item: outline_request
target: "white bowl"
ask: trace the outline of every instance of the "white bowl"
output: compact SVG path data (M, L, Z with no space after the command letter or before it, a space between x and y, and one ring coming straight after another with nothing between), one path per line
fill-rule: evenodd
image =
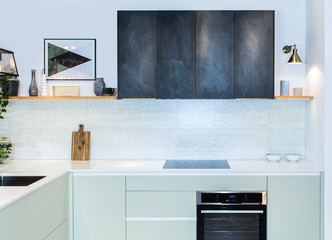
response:
M296 162L296 161L300 160L301 155L299 154L285 154L286 159L291 162Z
M272 162L276 162L280 160L282 155L280 154L266 154L266 158L270 161Z

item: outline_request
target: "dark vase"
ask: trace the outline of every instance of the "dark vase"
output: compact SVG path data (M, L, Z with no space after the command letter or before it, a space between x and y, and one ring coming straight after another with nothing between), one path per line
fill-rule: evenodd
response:
M103 79L104 78L96 78L94 84L94 92L96 96L101 96L103 95L103 91L105 87L105 83Z
M36 70L32 69L34 70L31 70L32 75L31 78L31 83L29 89L29 95L32 96L38 96L38 89L36 81Z
M19 80L9 80L8 85L9 86L8 90L9 96L18 96L19 82Z

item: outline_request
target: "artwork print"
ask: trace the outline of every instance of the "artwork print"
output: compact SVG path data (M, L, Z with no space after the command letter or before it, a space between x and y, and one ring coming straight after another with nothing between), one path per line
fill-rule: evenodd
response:
M48 80L95 80L96 76L96 39L44 39L44 57L45 71Z

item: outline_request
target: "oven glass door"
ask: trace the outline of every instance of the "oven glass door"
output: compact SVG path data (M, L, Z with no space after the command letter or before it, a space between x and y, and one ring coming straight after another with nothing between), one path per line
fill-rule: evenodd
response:
M211 205L197 205L197 240L266 240L266 206L260 205Z

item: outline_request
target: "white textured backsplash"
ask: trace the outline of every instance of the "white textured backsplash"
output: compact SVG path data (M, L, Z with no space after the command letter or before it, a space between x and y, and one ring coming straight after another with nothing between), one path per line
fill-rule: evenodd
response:
M266 153L301 153L305 159L305 101L297 100L113 100L11 100L4 120L0 120L0 136L7 136L13 143L12 159L71 159L71 141L72 131L78 131L78 124L84 124L86 131L91 131L91 159L145 159L149 160L174 159L264 159Z

